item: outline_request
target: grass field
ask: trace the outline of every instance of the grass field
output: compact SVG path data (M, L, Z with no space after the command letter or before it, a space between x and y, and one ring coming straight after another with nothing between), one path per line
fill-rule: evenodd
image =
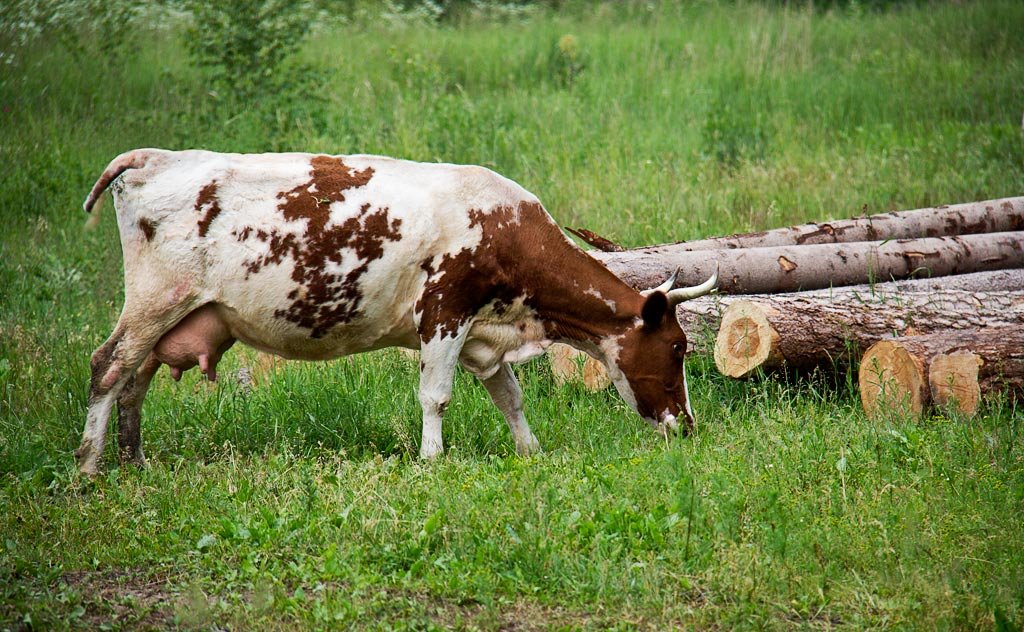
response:
M144 408L143 442L151 467L118 469L111 449L97 481L77 477L72 456L84 422L90 354L110 332L121 305L121 258L109 200L96 230L84 232L80 202L109 159L136 146L247 151L360 152L487 165L537 193L561 225L583 226L628 245L680 240L817 219L1024 194L1024 4L1011 2L919 3L887 12L706 4L601 4L589 10L442 25L367 19L323 22L300 49L304 73L286 90L241 102L211 87L189 61L175 22L154 23L112 56L89 42L78 54L46 41L22 51L0 76L0 474L0 629L187 627L191 628L570 629L767 628L1019 629L1024 620L1024 415L1019 404L991 399L976 418L865 419L847 373L727 381L705 356L688 360L699 434L665 443L614 394L556 386L543 361L518 367L531 423L546 452L517 458L509 431L478 383L460 373L445 423L446 457L434 463L418 462L419 413L416 362L392 350L321 364L282 363L258 373L251 390L231 378L240 367L255 367L255 354L238 347L223 361L218 385L159 374Z

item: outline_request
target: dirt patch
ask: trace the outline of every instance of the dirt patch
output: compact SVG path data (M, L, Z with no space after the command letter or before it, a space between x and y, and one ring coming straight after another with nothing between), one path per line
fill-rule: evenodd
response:
M495 596L495 603L487 604L472 598L446 597L427 592L382 586L375 596L364 594L364 609L378 621L427 620L441 629L470 629L506 632L535 632L553 629L605 629L623 625L636 630L685 629L687 623L620 611L613 612L598 604L586 609L544 604L526 598ZM99 571L75 571L64 574L57 582L56 589L70 588L80 596L80 604L86 610L78 621L91 630L106 625L118 629L171 629L183 624L187 627L201 627L223 617L225 613L214 614L210 609L214 600L197 589L181 591L171 587L183 584L165 573L148 573L139 569L108 569ZM292 615L267 609L274 599L266 600L266 595L279 591L268 583L265 591L243 591L237 596L256 611L251 613L265 623L282 627L291 627L298 623ZM342 583L329 582L303 588L309 596L321 592L352 593L352 587ZM815 626L836 620L812 618L810 623ZM285 594L292 594L298 586L284 586ZM703 603L703 597L696 597L694 603ZM194 615L197 620L190 625L189 618ZM176 613L183 618L176 622Z
M100 571L74 571L64 574L60 580L80 594L85 612L81 620L95 630L104 624L113 624L117 628L140 629L168 628L173 626L173 606L176 595L169 590L170 583L167 574L150 574L138 569L109 569Z
M418 602L432 623L443 629L464 629L493 630L503 632L536 632L554 629L586 629L603 630L618 626L638 630L687 629L686 622L650 618L634 613L612 612L600 605L595 605L593 609L576 609L567 607L547 605L523 598L519 598L489 607L473 599L447 598L429 594L396 589L387 591L397 597L397 601Z

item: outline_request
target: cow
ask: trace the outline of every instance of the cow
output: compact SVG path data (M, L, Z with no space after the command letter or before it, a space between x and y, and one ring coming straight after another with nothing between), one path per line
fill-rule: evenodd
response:
M675 277L646 292L635 291L567 238L535 196L511 180L480 166L422 163L370 155L246 154L138 149L117 156L98 179L83 205L88 213L108 187L113 194L124 262L124 308L111 335L92 355L87 417L80 446L75 452L81 473L95 476L114 402L118 406L119 455L122 462L144 464L140 430L142 401L158 367L168 364L175 378L195 365L212 380L221 355L237 340L256 349L293 359L322 360L394 346L420 350L419 401L422 408L421 458L429 459L442 453L442 422L458 364L480 379L509 426L518 454L536 453L540 447L522 412L522 392L510 365L538 356L554 341L565 342L601 360L621 397L648 423L665 433L694 425L684 368L687 340L674 316L674 304L713 290L718 274L696 287L674 288Z

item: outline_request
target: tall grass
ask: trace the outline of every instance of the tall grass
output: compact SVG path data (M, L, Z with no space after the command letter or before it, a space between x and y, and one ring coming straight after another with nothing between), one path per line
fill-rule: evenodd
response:
M0 75L0 206L6 224L0 254L0 622L30 620L41 627L162 624L260 626L497 627L528 620L542 627L834 627L1007 628L1024 623L1022 417L1019 406L996 398L975 418L866 420L843 374L728 382L702 357L689 361L699 435L663 444L613 395L555 386L543 362L519 367L529 420L547 452L532 459L515 458L509 433L479 384L460 374L444 428L450 455L436 464L417 463L419 416L416 363L391 350L324 364L283 363L246 388L233 379L239 368L256 366L253 354L237 349L226 358L218 386L159 375L146 403L143 434L150 470L118 470L109 453L105 477L93 484L74 475L72 457L84 419L89 354L108 334L122 303L118 238L109 207L95 231L82 231L81 200L111 156L137 146L249 151L365 152L490 166L537 193L560 224L584 226L628 245L662 242L883 210L1016 195L1024 191L1024 43L1015 29L1024 19L1018 2L916 5L882 13L749 4L602 4L584 12L536 10L497 21L467 18L455 25L375 19L356 11L347 22L325 21L306 39L295 65L310 71L281 91L241 101L189 63L178 22L148 25L114 56L36 43ZM149 602L140 587L158 585L163 604Z

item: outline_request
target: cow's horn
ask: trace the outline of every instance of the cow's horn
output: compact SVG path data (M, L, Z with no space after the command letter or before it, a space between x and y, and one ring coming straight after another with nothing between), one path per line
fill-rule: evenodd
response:
M718 282L719 264L716 262L715 270L711 277L701 284L696 286L676 289L672 290L667 293L670 305L675 305L687 300L708 294L716 288Z
M677 268L673 274L662 284L656 287L641 291L641 295L646 297L655 292L662 292L668 294L674 285L680 272L680 268Z

